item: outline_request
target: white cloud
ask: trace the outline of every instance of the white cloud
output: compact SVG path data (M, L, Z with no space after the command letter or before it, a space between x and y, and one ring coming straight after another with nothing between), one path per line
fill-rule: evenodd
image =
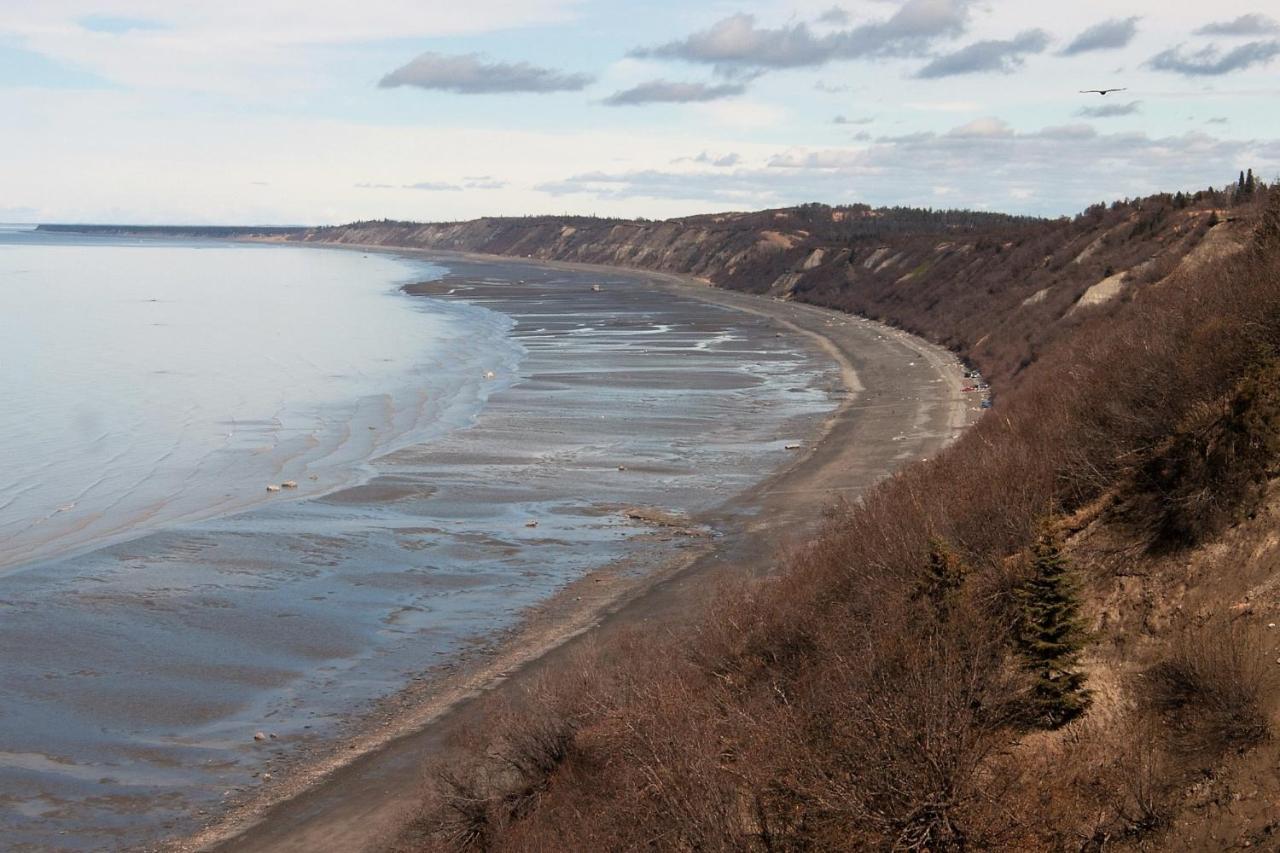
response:
M773 69L819 66L835 60L877 56L911 55L919 53L938 38L957 35L964 31L970 0L908 0L888 18L833 32L815 32L807 22L791 23L776 27L759 26L755 15L740 13L721 19L709 27L676 41L634 51L636 56L711 64L723 71L738 69ZM820 21L827 25L835 19L825 13Z
M714 85L700 82L683 82L658 79L645 82L628 89L617 91L602 102L610 106L636 106L657 103L697 103L718 100L743 94L746 88L744 83L730 83Z
M1110 19L1091 26L1075 37L1061 52L1065 55L1074 55L1102 50L1113 50L1125 47L1131 42L1137 33L1137 15L1121 19Z
M583 90L593 79L589 74L563 72L526 63L491 62L476 54L451 55L427 52L384 76L378 84L380 88L392 88L404 86L472 95L521 92L526 93L542 93Z
M1196 32L1202 35L1242 36L1263 35L1280 32L1280 23L1274 19L1258 13L1250 13L1231 20L1215 22L1199 28Z
M1010 73L1023 65L1025 55L1043 52L1049 44L1049 36L1043 29L1032 29L1020 33L1010 39L987 40L975 42L950 53L936 57L917 72L917 77L929 79L966 74L987 72Z
M1225 52L1220 51L1216 45L1211 45L1195 50L1187 50L1181 45L1162 51L1151 59L1148 64L1153 69L1172 72L1187 76L1219 76L1246 69L1252 66L1265 65L1280 55L1280 40L1248 42Z
M979 208L993 205L1021 212L1056 214L1076 212L1103 197L1222 184L1234 175L1240 162L1249 162L1264 174L1280 167L1280 142L1256 143L1228 140L1197 132L1156 138L1142 133L1099 133L1087 124L1053 126L1020 133L998 118L982 118L941 133L919 133L879 140L868 146L816 149L794 148L774 154L764 167L742 168L729 172L675 172L660 170L578 173L542 186L547 192L627 199L701 196L722 204L750 198L768 206L808 201L931 204L936 194L927 176L945 175L947 204Z

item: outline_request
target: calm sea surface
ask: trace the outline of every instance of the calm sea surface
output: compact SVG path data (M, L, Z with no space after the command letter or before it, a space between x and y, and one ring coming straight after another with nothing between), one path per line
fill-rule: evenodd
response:
M219 515L271 500L331 490L363 477L365 461L466 419L495 382L482 379L489 370L509 375L520 349L506 337L508 318L480 308L406 296L399 284L438 277L441 267L381 255L292 247L112 240L0 228L0 572L39 559L95 546L151 528ZM289 480L299 489L275 497L265 487Z

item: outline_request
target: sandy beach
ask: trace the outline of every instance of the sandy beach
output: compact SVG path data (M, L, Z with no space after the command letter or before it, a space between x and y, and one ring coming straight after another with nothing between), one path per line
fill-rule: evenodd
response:
M273 786L256 789L201 832L164 845L170 850L353 851L378 843L415 802L423 765L474 712L474 700L488 691L514 689L570 659L577 647L609 632L642 626L654 630L685 618L719 576L763 576L776 566L778 553L813 532L824 509L839 500L855 500L862 491L903 465L937 452L978 416L977 399L961 393L962 369L947 351L876 323L804 305L717 290L700 282L669 276L578 265L522 263L526 288L557 276L588 276L603 282L606 293L622 285L698 302L760 323L763 336L804 346L832 365L834 409L811 421L805 435L789 441L786 461L754 481L718 489L719 499L686 514L665 515L662 497L621 512L650 525L634 551L571 582L549 598L524 611L519 622L452 668L427 673L368 715L338 743L281 766ZM441 259L510 265L513 261L432 253ZM435 293L454 286L448 279L421 289Z

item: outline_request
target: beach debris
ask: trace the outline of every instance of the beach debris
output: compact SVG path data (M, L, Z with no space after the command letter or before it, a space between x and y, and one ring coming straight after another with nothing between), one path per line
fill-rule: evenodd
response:
M267 740L267 736L264 732L258 731L253 736L253 740L260 742Z
M292 480L288 480L281 483L281 486L286 489L295 489L298 487L298 483Z
M654 507L631 507L622 511L623 516L630 521L656 528L658 533L665 541L675 537L705 537L711 534L706 528L694 524L687 517ZM627 536L627 531L620 531L619 536Z
M794 443L792 444L788 444L784 445L784 449L789 450L796 450L801 449L802 445L800 444Z
M690 523L687 518L655 507L648 507L639 506L625 508L622 513L628 520L642 523L658 527L671 528L683 531L690 531Z
M603 289L601 285L597 284L593 284L590 289L594 292L601 292Z
M616 467L618 471L626 471L627 467L624 465L620 465Z
M525 527L530 528L535 528L539 525L537 520L530 520L525 523Z
M261 780L264 782L269 782L273 778L271 773L267 772L261 774Z
M486 379L493 379L496 377L496 373L492 370L484 371L483 378Z
M279 492L282 488L276 484L269 484L265 487L267 492Z

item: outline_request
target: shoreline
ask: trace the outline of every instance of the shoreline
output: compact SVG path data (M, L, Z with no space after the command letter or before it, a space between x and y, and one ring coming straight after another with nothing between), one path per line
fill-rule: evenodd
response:
M233 808L200 833L162 843L160 850L357 850L387 833L416 798L418 759L436 750L465 721L476 697L527 681L571 655L576 645L600 631L666 619L682 619L728 566L753 578L769 574L775 552L813 528L823 509L838 499L851 499L906 463L938 451L978 416L976 401L963 397L960 362L943 348L869 320L821 308L718 289L696 279L635 269L462 253L339 244L315 244L324 247L428 257L447 263L449 258L632 276L651 286L768 319L806 337L838 365L845 398L822 421L813 440L788 463L710 511L693 516L689 528L659 528L651 534L654 548L642 558L627 558L592 571L524 612L513 627L500 633L492 653L467 656L453 673L421 679L382 703L353 738L290 770L288 780ZM720 538L698 535L693 524L720 532Z
M3 603L11 690L3 707L10 726L0 770L0 798L11 805L1 822L14 844L51 849L140 849L198 830L245 799L274 795L314 760L376 731L408 705L436 695L460 658L482 667L508 629L586 572L634 556L618 575L654 574L667 556L691 557L703 540L665 525L713 507L797 458L783 444L810 438L841 397L835 367L809 343L772 322L652 288L635 275L559 271L513 263L451 260L445 280L421 286L445 299L415 300L398 288L439 276L402 255L401 274L378 289L406 318L436 302L493 314L528 357L506 370L492 359L508 348L484 335L452 332L459 349L437 365L496 390L488 404L461 428L371 461L373 478L319 498L277 501L252 511L165 530L7 579ZM388 266L388 257L293 251L308 266L359 276ZM446 380L428 363L420 369L423 384Z

